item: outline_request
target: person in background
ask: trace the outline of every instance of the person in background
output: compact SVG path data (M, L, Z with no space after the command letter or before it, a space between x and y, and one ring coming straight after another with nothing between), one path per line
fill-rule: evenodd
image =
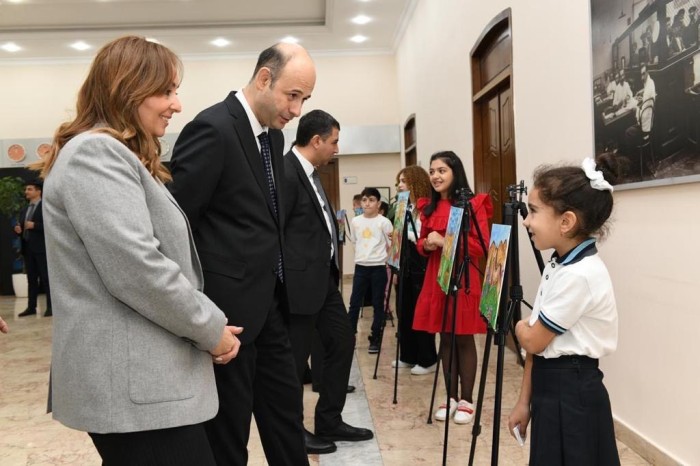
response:
M39 179L25 183L25 196L30 203L21 210L18 223L14 228L15 233L21 236L21 248L28 280L28 304L26 309L17 316L22 317L37 314L38 295L42 286L46 294L46 307L44 317L52 316L51 297L46 253L42 196L42 183Z
M357 194L353 196L352 204L354 216L358 216L363 214L362 201L362 196L361 194Z
M236 356L240 344L235 335L243 329L227 326L225 314L202 293L202 274L186 218L163 184L171 179L168 170L160 163L160 139L174 114L182 111L177 92L182 73L179 57L164 46L133 35L114 40L99 50L79 91L75 118L57 128L49 156L33 165L45 179L44 215L48 264L54 292L54 311L51 376L53 418L69 427L88 432L105 465L216 465L203 425L219 409L212 363L223 365Z
M527 353L519 399L508 419L509 433L517 428L522 438L526 435L528 424L532 420L529 465L536 466L559 464L574 465L620 465L609 398L598 363L600 358L616 351L618 336L618 318L613 288L609 273L596 248L596 239L605 236L607 223L613 208L613 186L617 179L617 161L611 154L605 153L596 159L586 158L580 167L565 166L561 167L542 166L534 173L534 186L528 197L529 214L524 222L537 250L554 249L554 253L542 277L531 315L516 323L515 332L518 340Z
M285 224L285 275L287 280L290 312L289 333L300 385L303 381L314 338L319 338L322 346L323 359L312 358L313 371L323 371L320 393L315 410L315 436L305 431L307 453L329 453L337 449L333 441L360 441L374 438L370 430L349 425L343 421L342 413L346 399L354 349L354 335L339 288L338 238L335 217L317 170L328 163L338 152L340 125L330 114L321 110L314 110L301 117L297 128L296 143L285 157L285 210L287 217Z
M423 375L435 372L437 365L437 356L435 344L435 334L413 329L413 323L416 303L424 282L427 259L417 251L416 244L421 231L420 212L416 207L417 199L430 197L431 191L430 179L427 172L421 167L415 165L404 168L397 173L397 188L399 192L409 191L410 205L414 207L410 214L414 223L408 222L408 241L402 242L402 248L407 248L402 254L405 258L399 275L404 280L397 293L401 291L402 308L398 310L399 320L399 333L400 353L398 363L392 360L392 367L409 368L412 375Z
M417 246L418 251L427 256L428 261L423 288L417 300L413 329L440 334L440 355L446 380L450 381L448 388L450 400L439 407L435 414L436 420L443 421L454 415L454 422L460 424L470 423L474 415L473 390L476 375L477 357L474 335L486 333L486 324L479 311L482 280L478 268L478 263L489 243L489 229L488 222L493 210L490 197L486 194L473 195L470 202L474 212L469 217L471 223L464 258L469 260L468 267L469 282L463 274L464 283L458 288L456 299L457 314L454 318L452 297L448 298L438 283L437 279L451 208L460 199L460 193L472 193L462 163L454 151L437 152L431 157L429 174L432 186L431 198L418 200L422 226ZM451 341L453 332L456 336L456 345L450 366ZM447 304L447 316L444 320L446 300ZM455 258L455 265L461 259ZM453 330L453 320L457 321Z
M376 188L366 188L361 192L362 198L363 214L352 219L351 228L355 245L355 266L350 304L348 312L353 330L356 334L360 307L362 306L367 290L371 289L372 302L374 311L371 333L368 337L369 341L369 354L376 354L379 350L379 337L385 317L384 299L387 282L386 264L389 252L391 234L393 230L393 225L379 213L381 195Z
M2 317L0 317L0 332L5 334L9 333L9 328L8 324L4 321Z

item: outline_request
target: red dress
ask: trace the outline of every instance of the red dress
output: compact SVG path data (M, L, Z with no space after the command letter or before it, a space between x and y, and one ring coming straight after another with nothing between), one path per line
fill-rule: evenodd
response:
M439 286L437 280L442 248L427 252L423 248L423 243L430 232L435 231L444 236L447 228L451 206L450 200L439 200L435 210L428 218L421 214L422 225L417 247L419 253L429 256L423 285L415 309L413 329L436 333L451 331L453 306L451 298L448 307L448 317L444 330L443 325L444 306L446 295ZM484 254L472 219L468 238L470 290L465 288L463 275L463 286L458 289L457 300L456 334L463 335L486 333L487 326L479 311L479 304L483 280L477 268L480 259ZM490 232L487 220L492 216L493 209L490 197L485 194L478 194L471 201L477 222L487 249L489 245ZM421 212L430 203L430 199L422 198L417 201L417 207ZM455 266L459 262L456 257Z

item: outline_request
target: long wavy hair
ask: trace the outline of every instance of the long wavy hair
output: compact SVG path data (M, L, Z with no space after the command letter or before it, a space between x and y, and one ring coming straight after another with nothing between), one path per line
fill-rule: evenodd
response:
M448 198L453 205L460 190L466 189L470 192L472 191L467 179L464 167L460 158L452 151L443 151L431 155L430 163L438 159L444 162L453 172L453 181L448 192ZM434 212L441 197L439 193L433 189L431 184L431 200L430 204L426 206L423 212L425 216L429 216Z
M420 198L429 197L431 193L431 186L429 176L425 169L416 165L412 165L402 169L397 173L396 180L397 186L400 178L403 175L405 183L408 187L410 194L410 200L413 205L416 205L416 200Z
M153 177L165 183L171 180L171 175L160 159L161 147L158 138L145 130L138 115L138 108L146 98L163 93L170 89L173 83L179 83L182 76L182 63L175 53L163 45L135 36L126 36L108 43L97 53L85 81L79 91L76 107L76 117L71 121L62 124L56 131L49 154L42 160L32 165L31 169L40 170L40 175L43 179L49 174L62 148L74 137L81 133L91 130L108 134L124 144L135 153Z

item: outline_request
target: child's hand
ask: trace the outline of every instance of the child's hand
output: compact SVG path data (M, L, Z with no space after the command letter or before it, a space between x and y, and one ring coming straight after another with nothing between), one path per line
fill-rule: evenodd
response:
M529 403L518 402L511 412L511 413L508 419L508 429L511 435L515 438L513 430L516 425L519 425L520 434L523 439L526 439L527 429L530 419L530 410Z

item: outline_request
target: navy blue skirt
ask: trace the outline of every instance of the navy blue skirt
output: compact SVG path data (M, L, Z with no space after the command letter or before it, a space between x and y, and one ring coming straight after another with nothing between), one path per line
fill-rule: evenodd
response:
M613 421L608 393L603 383L603 374L598 368L598 360L582 356L564 356L553 359L533 356L531 412L532 416L531 431L530 466L579 466L618 466L620 462L616 445Z

